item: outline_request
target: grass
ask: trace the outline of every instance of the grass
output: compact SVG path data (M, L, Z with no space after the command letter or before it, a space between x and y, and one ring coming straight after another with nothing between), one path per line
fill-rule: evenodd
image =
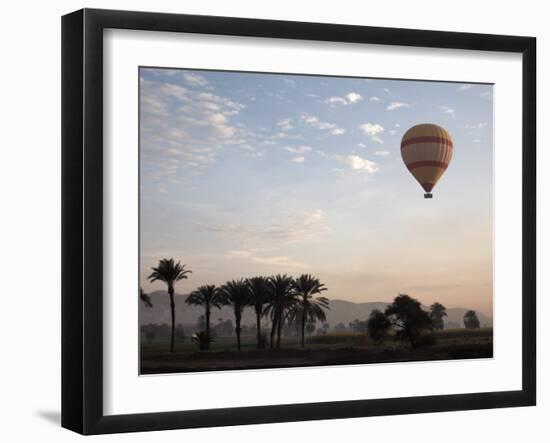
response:
M347 332L334 332L326 335L306 337L306 349L301 349L300 338L295 336L281 338L281 349L256 349L256 336L246 336L241 339L241 352L236 351L236 337L217 337L209 351L199 351L197 345L191 343L189 336L185 341L176 343L174 354L169 353L169 341L159 341L141 344L141 367L142 373L188 372L236 369L289 367L376 363L389 362L440 360L478 358L489 358L493 356L492 327L473 330L453 329L433 332L437 342L433 345L412 349L407 342L395 340L391 335L382 345L373 344L366 334Z

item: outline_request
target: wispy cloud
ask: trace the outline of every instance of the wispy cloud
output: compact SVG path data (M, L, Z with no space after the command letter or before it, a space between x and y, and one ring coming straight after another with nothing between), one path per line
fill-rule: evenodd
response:
M453 116L455 115L455 109L445 105L441 105L441 106L436 107L445 113L445 114L449 114Z
M345 133L345 129L338 127L336 124L322 121L317 117L307 113L303 113L300 118L302 122L308 125L316 128L322 131L327 131L333 135L341 135Z
M393 111L394 110L405 107L409 107L409 104L402 102L393 101L387 106L387 110Z
M203 77L197 74L190 72L184 72L183 75L184 80L187 84L195 86L204 86L208 84L208 81Z
M281 119L277 121L276 125L283 131L288 131L293 129L292 122L293 121L289 118L284 118L286 119Z
M374 102L379 102L380 100L380 98L376 96L371 96L369 99L369 101Z
M257 227L240 224L211 224L200 222L194 224L199 231L207 232L244 241L247 243L260 243L264 244L267 242L295 242L310 239L328 231L328 227L325 220L325 213L319 209L308 211L294 217L288 223L274 224L263 227Z
M479 122L481 123L470 124L466 124L463 126L467 129L482 129L486 127L488 123L484 122Z
M375 135L376 136L372 136L371 139L374 142L378 144L384 144L384 140L380 137Z
M266 265L270 267L276 267L286 269L302 269L307 267L307 264L301 261L293 259L285 255L266 255L254 250L232 250L225 254L226 258L232 259L243 260L262 265Z
M227 146L247 142L242 136L244 129L231 120L246 107L235 100L204 90L208 85L208 81L200 75L190 72L174 72L164 75L151 75L146 79L140 78L140 141L145 162L148 166L144 176L155 180L157 192L164 192L180 182L183 176L189 177L200 173L209 165L215 163L220 150ZM210 149L211 144L218 149ZM179 80L179 84L172 83Z
M470 89L473 86L470 84L465 84L460 86L459 85L458 90L463 91Z
M374 154L378 156L387 156L391 153L388 151L375 151Z
M312 151L312 147L310 146L300 145L302 146L298 146L292 147L290 146L284 148L289 152L299 154L301 154Z
M294 157L289 161L296 163L301 163L305 162L306 158L303 156L296 156L298 157Z

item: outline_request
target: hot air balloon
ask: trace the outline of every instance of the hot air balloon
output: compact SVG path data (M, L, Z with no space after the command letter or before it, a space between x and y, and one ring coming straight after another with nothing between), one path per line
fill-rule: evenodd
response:
M431 192L434 187L449 165L453 154L453 144L450 134L443 128L434 124L420 124L410 128L404 135L401 142L401 155L406 166L413 176L420 184L425 191L424 198L432 198Z

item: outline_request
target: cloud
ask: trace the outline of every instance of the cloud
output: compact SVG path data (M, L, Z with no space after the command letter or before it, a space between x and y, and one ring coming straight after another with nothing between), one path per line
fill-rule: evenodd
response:
M401 102L399 102L393 101L395 102L391 102L387 107L387 110L393 111L393 110L404 107L409 107L409 104Z
M372 136L383 133L385 128L381 125L377 123L365 123L361 125L360 124L360 129L362 129L367 135Z
M301 154L312 151L312 147L310 146L301 146L291 147L289 146L285 148L288 152L294 153Z
M481 98L492 99L493 95L491 91L484 91L486 92L482 92L480 95Z
M379 102L380 100L380 98L376 96L371 96L369 99L369 101L374 102Z
M262 255L257 252L259 251L249 250L232 250L225 254L225 257L231 259L237 259L250 261L254 263L265 265L272 267L277 267L295 269L302 269L307 267L306 263L292 259L285 255L276 256L272 255Z
M378 156L387 156L391 153L388 151L375 151L374 154Z
M332 96L332 97L327 98L324 102L331 105L346 105L347 103L346 99L341 97L336 96Z
M297 87L296 86L296 82L294 79L287 77L281 77L282 81L287 85L293 88Z
M374 173L378 171L378 165L374 162L356 155L336 155L335 158L342 163L346 165L353 170L361 170L365 171L369 173Z
M372 136L371 139L374 142L380 144L384 144L384 140L381 137L377 136Z
M204 86L208 84L208 81L203 77L194 73L188 72L184 72L183 75L184 81L189 84L195 86Z
M345 98L346 98L349 104L357 103L358 102L362 100L362 96L358 93L354 92L349 92L351 93L346 94Z
M324 102L331 105L348 105L356 103L362 100L363 97L358 93L354 92L351 92L342 97L338 96L334 96L327 98Z
M154 69L145 69L140 79L140 140L143 163L148 165L143 177L155 180L159 189L170 190L185 177L196 175L215 162L220 151L227 145L246 144L245 127L237 125L232 119L246 107L233 99L201 89L209 86L206 79L197 74L180 70L171 70L169 75L157 75ZM182 85L193 85L192 89ZM217 149L209 149L213 145Z
M393 129L389 131L390 136L391 135L395 135L397 132L397 131Z
M286 119L281 119L277 121L276 125L283 131L288 131L292 129L293 129L292 122L293 121L289 118L284 118Z
M465 84L460 86L459 85L458 90L463 91L470 89L473 86L470 84Z
M329 131L333 135L341 135L345 133L345 129L339 128L336 124L322 121L317 117L306 113L303 113L300 118L302 122L308 125L316 128L322 131Z
M467 129L482 129L486 127L488 123L482 122L474 124L466 124L463 126Z
M439 109L445 113L454 116L456 110L448 106L442 105L437 107Z
M264 227L253 227L241 224L221 224L195 223L196 228L201 231L236 239L251 244L263 244L278 245L282 242L294 242L311 239L328 231L328 227L325 221L325 213L319 209L311 211L306 211L293 217L289 222L281 224L274 224Z
M304 156L296 156L298 157L294 157L289 161L297 163L302 163L306 160Z
M366 148L367 146L363 143L358 143L358 146L362 148Z

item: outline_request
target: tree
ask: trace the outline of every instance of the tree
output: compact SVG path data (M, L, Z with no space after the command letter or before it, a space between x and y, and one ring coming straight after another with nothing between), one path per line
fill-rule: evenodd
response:
M190 305L204 306L205 310L205 318L206 350L208 350L211 341L210 324L211 308L214 307L219 309L221 306L221 302L219 292L215 285L204 285L199 287L188 296L185 302Z
M357 319L356 319L348 324L350 331L361 333L363 333L363 334L367 333L367 321L361 321Z
M330 325L326 322L324 322L318 330L318 335L326 335L328 332L330 328Z
M242 279L229 281L220 287L221 303L225 305L232 306L233 308L235 319L235 331L237 338L237 349L241 351L241 323L242 313L245 307L249 305L251 300L250 293L248 285L244 279Z
M168 259L161 259L157 267L152 268L153 272L149 275L148 279L153 282L158 280L164 282L167 286L170 300L171 316L171 341L170 352L173 353L174 349L175 327L175 305L174 296L175 288L174 290L175 283L183 279L187 279L187 274L191 273L191 270L185 270L186 265L179 262L175 263L173 258Z
M306 333L310 336L315 332L316 328L316 321L308 321L306 324L305 329Z
M176 326L175 337L178 342L184 342L185 340L185 333L184 328L182 324L179 324Z
M468 310L464 315L464 324L465 328L470 329L476 329L480 328L480 322L476 312L473 310Z
M225 321L220 318L219 317L218 322L214 327L214 330L216 334L216 335L226 337L228 337L232 335L234 331L234 328L233 323L231 319L225 320Z
M378 309L374 309L370 314L369 318L367 321L367 332L369 336L376 344L380 344L386 336L388 331L391 327L391 322L385 314Z
M265 347L265 341L262 337L261 324L261 319L264 313L264 307L268 300L269 295L268 278L260 276L248 279L247 283L249 287L251 299L251 303L254 308L256 319L257 349Z
M444 324L443 317L447 316L446 307L441 304L437 302L430 306L430 316L432 319L434 325L434 329L440 330L444 329Z
M314 298L314 295L319 294L327 289L318 279L308 274L303 274L292 283L292 287L293 293L297 300L290 309L290 317L291 321L299 320L301 328L301 347L305 348L305 327L307 322L314 322L318 319L323 322L326 321L325 309L329 309L329 300L325 297L320 297Z
M145 307L152 308L153 306L153 305L151 301L150 296L144 292L142 288L139 289L139 294L140 300L147 306Z
M407 338L414 349L418 344L418 339L425 330L433 329L433 322L428 312L422 310L420 302L412 298L405 294L400 294L394 299L393 303L386 308L385 314L393 325L397 330L397 338Z
M337 324L333 327L334 331L346 331L347 328L343 322L341 322Z
M271 315L272 324L271 337L271 343L270 347L274 348L274 336L276 331L277 339L277 343L276 347L280 349L280 341L282 328L286 311L296 300L292 290L293 279L289 276L279 274L268 279L268 286L270 290L269 299L266 305L265 311Z

